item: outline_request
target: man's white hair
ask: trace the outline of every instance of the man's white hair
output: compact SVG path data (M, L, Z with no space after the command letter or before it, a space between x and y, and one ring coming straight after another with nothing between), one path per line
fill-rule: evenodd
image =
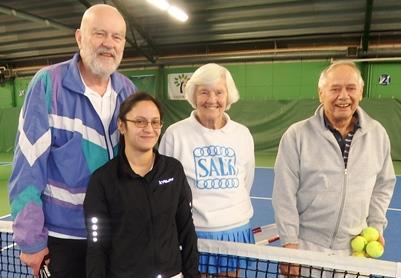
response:
M234 81L229 71L224 67L214 63L210 63L202 66L197 69L193 74L190 79L187 83L185 87L185 97L192 107L196 109L196 87L202 85L211 86L216 84L221 78L225 79L228 95L226 111L230 108L231 104L237 102L239 99L239 93Z
M339 66L345 65L349 66L354 69L358 76L358 82L361 87L365 86L364 85L364 82L360 71L354 62L345 60L341 60L333 62L330 66L329 66L322 71L318 82L318 87L321 91L326 84L327 80L327 76L330 71L335 68Z

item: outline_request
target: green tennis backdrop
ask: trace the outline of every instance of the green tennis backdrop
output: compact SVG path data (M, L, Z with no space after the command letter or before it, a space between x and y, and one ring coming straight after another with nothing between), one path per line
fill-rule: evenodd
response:
M291 62L240 63L224 65L231 71L241 95L240 101L232 106L229 113L233 119L244 124L250 128L254 138L256 151L275 154L279 141L284 131L293 123L312 115L318 105L317 82L321 70L328 65L330 61L298 61ZM362 62L358 63L366 83L363 101L361 105L369 114L381 122L387 130L392 144L392 160L401 160L400 132L401 128L401 63L391 62ZM141 90L146 90L162 101L166 114L164 129L169 125L188 116L192 109L185 100L171 100L168 95L168 74L193 72L198 66L184 66L182 67L158 67L136 70L125 70L121 72L133 80ZM16 133L19 112L31 77L17 77L7 81L0 88L0 152L12 152Z

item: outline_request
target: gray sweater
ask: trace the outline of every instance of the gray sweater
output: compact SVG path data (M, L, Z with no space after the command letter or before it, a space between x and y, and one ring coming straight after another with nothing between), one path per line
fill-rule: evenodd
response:
M273 205L275 212L275 218L282 243L297 243L298 238L318 244L325 248L338 249L349 249L351 239L361 231L366 225L375 227L382 233L387 223L385 215L393 193L395 182L395 176L390 153L390 143L387 133L381 124L370 117L359 107L357 111L361 128L357 129L352 141L346 170L340 148L333 134L325 127L323 117L323 109L320 105L314 116L294 124L286 131L281 140L275 166L275 176L273 194Z

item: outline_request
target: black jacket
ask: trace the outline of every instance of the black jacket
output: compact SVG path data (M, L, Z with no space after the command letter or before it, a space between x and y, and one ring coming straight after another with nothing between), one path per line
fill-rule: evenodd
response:
M191 193L183 168L179 161L173 158L156 153L154 167L149 173L142 177L134 173L131 169L124 154L120 155L95 171L91 178L84 202L85 217L88 233L87 278L95 278L156 277L160 274L162 278L173 276L181 272L186 277L199 277L198 264L197 239L192 219L191 206L192 198ZM97 217L97 223L92 223L92 217Z

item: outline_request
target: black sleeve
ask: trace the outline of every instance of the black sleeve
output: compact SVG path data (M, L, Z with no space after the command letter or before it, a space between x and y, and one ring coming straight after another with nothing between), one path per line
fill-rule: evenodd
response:
M182 258L182 272L185 278L190 277L200 277L198 270L198 261L197 236L195 232L195 228L193 222L191 209L192 205L192 196L190 187L188 183L183 169L180 164L180 169L178 169L182 176L179 203L176 215L177 228L178 232L179 241L182 248L181 254Z
M110 220L105 189L99 176L93 175L90 180L86 195L84 202L84 209L88 243L87 247L86 266L87 278L107 278L107 266L109 261L108 258L111 240L110 235L109 220Z

